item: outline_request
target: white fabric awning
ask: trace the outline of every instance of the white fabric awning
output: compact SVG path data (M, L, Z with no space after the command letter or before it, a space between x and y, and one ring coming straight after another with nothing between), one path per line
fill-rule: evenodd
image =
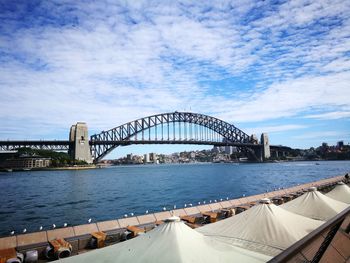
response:
M348 204L335 200L319 192L315 187L311 187L308 192L299 197L280 206L282 208L294 213L308 217L313 219L326 221L333 217L348 207Z
M190 228L186 225L177 217L173 217L171 220L136 238L117 244L62 260L62 262L86 263L89 262L110 263L114 262L147 263L169 263L194 262L211 263L218 262L222 263L235 262L239 263L244 262L267 262L271 257L243 249L230 246L203 235Z
M326 196L327 196L338 201L344 202L345 203L350 204L350 187L343 183L344 182L339 182L334 189L326 194Z
M320 226L323 222L307 218L287 211L273 204L267 199L263 199L260 203L245 211L230 218L198 228L197 231L205 235L214 237L219 240L223 241L230 244L273 256L278 254L283 250L302 238L313 230Z

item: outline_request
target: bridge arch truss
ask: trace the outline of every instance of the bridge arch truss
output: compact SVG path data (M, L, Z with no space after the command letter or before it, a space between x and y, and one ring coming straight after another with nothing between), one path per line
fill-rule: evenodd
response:
M109 130L90 136L91 153L96 163L118 146L122 145L137 144L146 144L153 143L172 144L176 143L185 144L210 144L215 145L218 141L213 140L213 137L218 138L228 144L238 146L253 146L257 143L252 141L251 137L238 128L231 124L214 117L202 114L187 112L173 112L154 115L138 119L124 124ZM188 139L185 135L182 139L180 134L186 134L186 126L189 130L192 125L197 125L213 132L216 136L207 136L207 138L199 140L198 131L194 130L194 139ZM162 136L165 128L166 137L157 138L157 130L155 133L155 137L152 141L150 133L146 134L150 129L159 127L162 131ZM169 125L172 125L174 138L170 139L169 132ZM175 139L175 133L177 133L177 139ZM183 127L180 123L185 124ZM177 128L174 127L177 123ZM181 133L181 127L183 130Z

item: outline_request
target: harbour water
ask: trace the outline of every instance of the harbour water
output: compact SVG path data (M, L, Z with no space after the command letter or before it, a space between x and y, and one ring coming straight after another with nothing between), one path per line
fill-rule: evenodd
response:
M168 210L174 207L181 208L186 204L194 204L229 198L234 198L262 193L281 187L286 187L317 180L350 172L350 161L325 161L321 162L298 162L254 164L195 164L120 166L101 169L69 171L48 171L1 173L0 178L1 199L0 204L0 236L6 236L14 229L18 234L25 228L30 232L38 231L41 225L46 229L51 229L53 224L59 227L66 223L70 225L85 224L90 217L93 222L120 218L127 214L127 216L144 214L146 210L153 212L161 211L164 207Z

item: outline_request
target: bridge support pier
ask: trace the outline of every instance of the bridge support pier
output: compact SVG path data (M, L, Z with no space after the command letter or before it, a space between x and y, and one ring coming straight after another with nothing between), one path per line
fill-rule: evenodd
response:
M76 124L71 126L69 138L70 142L72 142L71 147L70 145L69 153L72 159L77 160L84 161L89 164L93 163L92 162L92 159L90 149L88 133L88 128L85 122L79 122Z
M261 147L258 148L255 148L254 151L255 155L257 159L257 160L254 161L263 162L263 148Z
M269 141L269 139L267 133L262 133L261 136L261 142L260 142L262 146L262 157L263 161L264 161L270 158L271 156Z

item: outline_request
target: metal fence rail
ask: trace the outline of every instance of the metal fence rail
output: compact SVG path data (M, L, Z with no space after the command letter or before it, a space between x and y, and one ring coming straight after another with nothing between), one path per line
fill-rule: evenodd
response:
M336 244L340 243L336 240L336 235L342 235L347 237L347 244L341 244L347 248L347 251L343 251L339 248L339 257L345 260L336 262L348 262L350 253L350 237L349 233L350 229L350 207L349 207L333 218L328 221L318 228L313 231L302 239L272 259L268 263L286 262L290 263L295 262L301 263L302 262L310 262L314 263L328 261L324 258L328 256L327 250L338 250L331 245L335 242Z

